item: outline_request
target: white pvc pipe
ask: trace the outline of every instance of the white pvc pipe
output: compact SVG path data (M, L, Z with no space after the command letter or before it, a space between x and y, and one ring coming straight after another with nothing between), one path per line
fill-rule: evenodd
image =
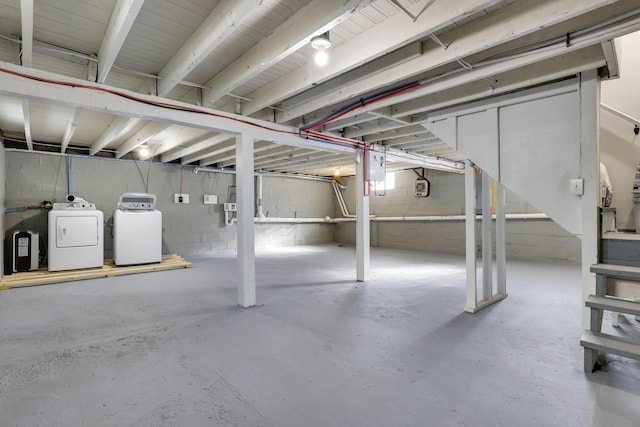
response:
M263 179L262 175L257 175L256 191L257 195L257 218L263 219L265 216L263 212Z
M387 222L409 222L454 221L465 221L466 215L443 215L441 216L410 216L382 217L370 216L370 221ZM255 219L255 223L338 223L355 222L355 217L337 218L324 217L326 218L275 218ZM525 220L529 219L536 220L544 220L549 219L545 214L537 213L530 213L528 214L506 214L505 217L510 220ZM475 218L480 219L480 214ZM495 215L491 217L495 219Z

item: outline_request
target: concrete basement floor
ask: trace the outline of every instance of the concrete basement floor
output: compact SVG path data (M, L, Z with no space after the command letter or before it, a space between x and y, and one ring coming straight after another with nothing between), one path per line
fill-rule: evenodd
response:
M196 259L190 269L0 291L0 426L522 426L640 426L640 362L610 356L607 370L588 375L582 372L580 274L578 265L509 261L509 298L475 315L464 313L464 258L456 256L383 249L372 250L372 276L369 283L355 283L355 249L324 245L280 249L258 254L258 306L247 310L236 306L235 257ZM637 328L630 315L622 328Z

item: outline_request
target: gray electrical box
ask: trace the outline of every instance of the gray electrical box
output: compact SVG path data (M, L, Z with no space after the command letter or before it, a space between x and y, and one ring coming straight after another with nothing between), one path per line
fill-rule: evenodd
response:
M366 150L366 160L365 179L369 181L385 181L386 169L386 158L383 152L374 151L373 149Z
M414 182L414 195L417 197L428 197L430 194L430 181L425 179L419 179Z

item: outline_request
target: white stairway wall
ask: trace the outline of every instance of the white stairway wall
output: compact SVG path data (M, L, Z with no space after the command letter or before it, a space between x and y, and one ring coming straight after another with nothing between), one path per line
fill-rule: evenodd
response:
M601 160L607 168L613 186L614 194L612 206L617 210L617 226L622 229L634 229L636 225L633 216L633 206L631 194L636 167L640 161L640 136L636 136L633 131L633 124L620 118L605 110L601 110L600 130ZM620 67L620 78L615 80L603 81L601 87L601 102L605 104L640 120L640 56L640 32L624 36L621 41L622 50L618 52Z
M581 233L580 197L569 193L571 179L581 177L580 158L580 104L575 79L544 88L501 97L481 103L476 103L436 114L433 122L425 125L448 145L457 150L502 183L510 190L519 195L571 233L577 235Z

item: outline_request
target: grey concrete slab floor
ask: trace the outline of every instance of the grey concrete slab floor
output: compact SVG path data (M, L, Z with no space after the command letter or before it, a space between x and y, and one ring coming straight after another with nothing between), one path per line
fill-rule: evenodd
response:
M465 313L465 269L463 256L373 248L370 282L355 283L355 250L332 244L275 249L257 254L258 306L247 310L236 306L236 263L232 255L194 259L194 268L0 291L0 426L520 426L640 426L640 362L611 357L606 371L588 375L582 372L580 268L575 264L508 261L508 298L476 314ZM631 316L624 328L637 328Z

